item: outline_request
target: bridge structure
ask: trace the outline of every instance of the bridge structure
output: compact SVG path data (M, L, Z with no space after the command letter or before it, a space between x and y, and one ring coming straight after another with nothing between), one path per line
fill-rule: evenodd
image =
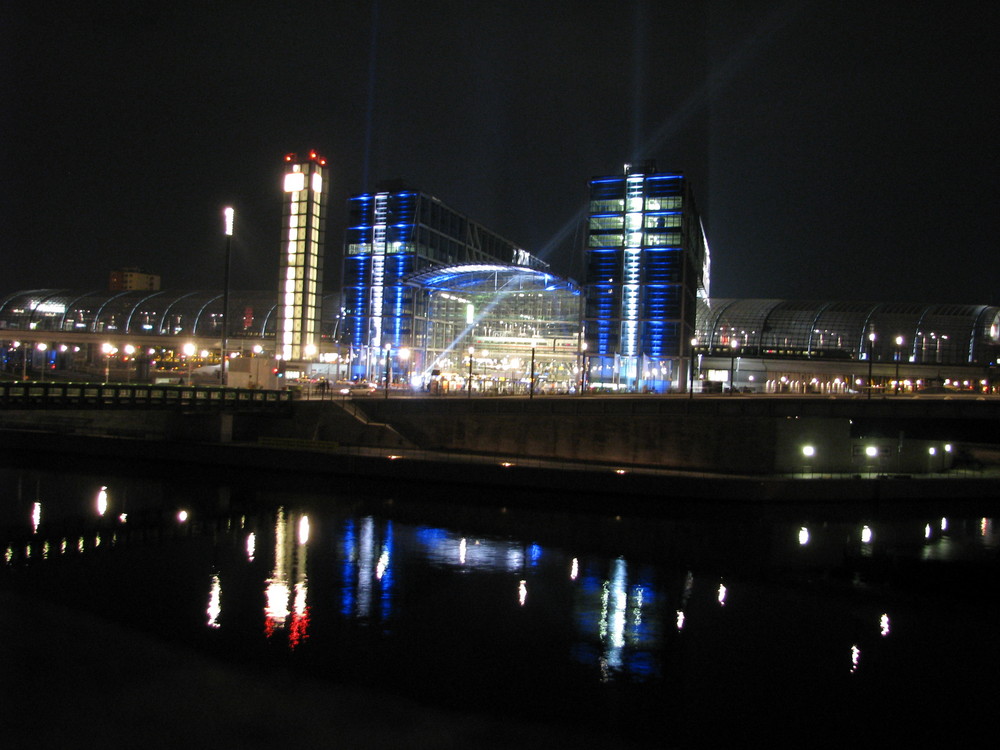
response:
M288 410L294 394L287 390L268 390L210 386L146 384L0 381L0 409L29 410L108 409L153 410L172 409L210 411L252 412Z

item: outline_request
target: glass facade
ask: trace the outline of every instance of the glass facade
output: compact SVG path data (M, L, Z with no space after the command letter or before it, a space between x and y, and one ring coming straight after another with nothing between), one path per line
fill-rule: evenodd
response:
M624 390L663 391L686 384L686 364L690 357L690 342L695 330L696 298L708 296L710 268L709 250L688 183L682 175L657 172L654 162L626 166L624 175L593 178L590 182L590 203L587 229L584 333L592 384Z
M312 151L307 158L299 160L295 154L285 155L286 167L283 185L284 199L282 248L279 266L278 353L285 360L314 359L319 350L320 324L320 308L322 292L324 211L325 199L324 173L325 160Z
M410 277L430 268L467 264L508 264L515 267L543 271L547 265L514 244L448 207L432 196L393 183L378 192L354 196L349 201L349 224L344 243L343 301L345 338L354 361L352 373L355 378L377 379L384 370L385 351L428 352L428 311L420 306L418 290Z
M46 289L21 291L0 298L0 330L121 334L163 336L187 336L205 338L222 336L222 291L162 291L158 292ZM232 292L230 300L230 308L234 318L229 327L229 334L235 337L273 339L276 328L276 302L274 293L260 292ZM330 313L335 313L335 301L329 300Z
M702 355L728 356L733 348L742 356L780 359L839 360L886 362L900 361L912 364L987 365L995 362L1000 344L1000 308L983 305L930 305L905 303L833 302L745 299L699 299L697 350Z

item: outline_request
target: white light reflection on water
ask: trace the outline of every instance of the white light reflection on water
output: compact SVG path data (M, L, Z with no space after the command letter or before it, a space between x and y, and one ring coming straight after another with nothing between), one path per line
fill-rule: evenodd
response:
M213 573L210 583L209 601L207 611L208 621L207 623L209 627L216 628L220 628L219 619L221 611L221 584L219 576Z
M307 579L306 575L308 546L302 539L308 539L309 522L307 516L294 513L286 515L284 507L279 507L276 514L274 535L275 541L274 564L271 575L266 582L265 632L270 639L277 631L285 628L291 618L288 639L288 646L293 649L306 637L309 620L309 611L307 603Z
M467 537L440 528L420 527L415 532L416 539L423 551L424 558L435 565L443 567L459 567L470 571L481 570L505 570L511 572L522 572L528 559L523 546L519 542L507 540L477 539L470 544ZM540 556L540 548L536 545L530 545L529 552L532 565Z
M180 554L203 542L203 553L184 560L195 604L185 615L200 630L224 628L209 641L226 644L243 614L262 643L261 606L266 603L274 640L286 657L300 643L294 659L327 657L327 636L345 640L334 648L348 650L355 633L364 632L374 654L382 638L412 637L414 629L405 618L439 609L448 616L439 622L420 619L420 642L392 644L429 654L425 667L436 654L450 649L456 662L475 668L474 653L484 643L497 645L491 660L503 667L505 637L515 622L518 647L544 665L573 661L574 676L597 686L598 680L663 684L682 679L700 691L690 655L716 655L745 645L765 652L762 630L777 623L790 666L835 670L845 680L843 644L851 644L851 672L860 672L861 643L865 644L866 671L854 678L879 679L899 662L898 636L908 646L922 623L886 591L878 598L885 613L848 600L857 593L845 587L836 601L821 600L803 576L849 569L858 558L859 518L802 526L796 518L766 528L762 547L726 549L713 556L711 532L658 537L668 548L662 559L643 547L633 558L624 542L594 543L600 528L582 527L589 535L537 532L546 545L505 537L514 526L477 526L471 515L462 528L426 528L396 520L399 543L393 548L385 531L391 521L358 513L354 507L303 516L283 508L276 524L274 511L259 510L243 531L211 519L207 505L190 505L195 523L181 534L148 532L155 516L163 528L175 528L172 502L164 517L135 508L131 526L119 528L120 544L94 519L92 483L72 505L84 519L76 530L59 520L60 533L101 548L89 558L59 560L60 570L91 569L119 558L119 546L136 560L145 545L163 561L177 540ZM18 536L6 541L8 565L23 563L25 572L44 567L45 539L55 508L44 495L46 522L33 538L23 520L31 500L11 509L11 526ZM928 526L934 541L921 542L919 519L896 525L869 518L879 529L879 548L898 549L916 563L922 546L938 550L937 516ZM994 533L991 519L955 517L950 523L955 555L983 550ZM787 636L778 617L794 612L802 596L817 598L806 619L811 627ZM806 549L795 550L791 540L811 528L819 530ZM309 579L299 548L314 545ZM226 622L221 621L221 577L227 577ZM384 630L351 621L360 616L380 618ZM904 624L892 641L884 640L894 625L887 612ZM545 639L560 621L570 626L558 639ZM474 642L462 628L480 628L484 640ZM865 567L877 582L881 557ZM355 663L365 669L369 655L361 649ZM782 589L786 572L794 579L794 590ZM311 624L308 585L314 586L313 617ZM400 589L394 593L385 581L394 574ZM759 666L765 658L748 657L744 665ZM389 619L384 614L391 603L400 605ZM21 555L31 539L30 564ZM97 543L92 528L102 528L103 541ZM533 607L526 605L529 578ZM60 537L52 536L52 551L57 551ZM860 633L855 612L863 612Z

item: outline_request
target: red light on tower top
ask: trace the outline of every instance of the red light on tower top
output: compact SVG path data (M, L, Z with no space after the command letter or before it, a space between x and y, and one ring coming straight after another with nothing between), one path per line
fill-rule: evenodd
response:
M309 150L308 160L316 162L321 166L326 166L326 159L318 154L315 150ZM290 153L285 155L285 162L292 162L297 161L297 153Z

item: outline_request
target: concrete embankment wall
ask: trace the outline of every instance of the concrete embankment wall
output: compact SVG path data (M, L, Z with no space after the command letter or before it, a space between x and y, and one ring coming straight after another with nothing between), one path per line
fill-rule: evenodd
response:
M741 474L821 472L878 473L922 473L947 469L944 464L927 467L927 448L908 436L925 432L927 437L961 441L963 433L974 438L995 425L993 404L838 402L820 399L665 399L620 396L605 398L367 398L352 400L294 402L289 409L225 414L216 411L149 409L44 409L0 410L0 429L41 431L56 434L187 441L202 443L256 443L268 439L348 447L439 450L482 454L503 459L533 458ZM877 438L887 457L871 461L857 454L860 424L866 447ZM816 448L815 458L803 461L802 446L807 442ZM911 465L906 458L910 452L921 459Z
M756 473L772 470L774 459L776 421L737 415L725 418L684 414L666 415L584 414L564 412L557 408L531 413L509 413L475 410L393 409L377 409L374 417L391 424L414 444L431 449L488 453L515 458L524 457L646 465L685 469Z

